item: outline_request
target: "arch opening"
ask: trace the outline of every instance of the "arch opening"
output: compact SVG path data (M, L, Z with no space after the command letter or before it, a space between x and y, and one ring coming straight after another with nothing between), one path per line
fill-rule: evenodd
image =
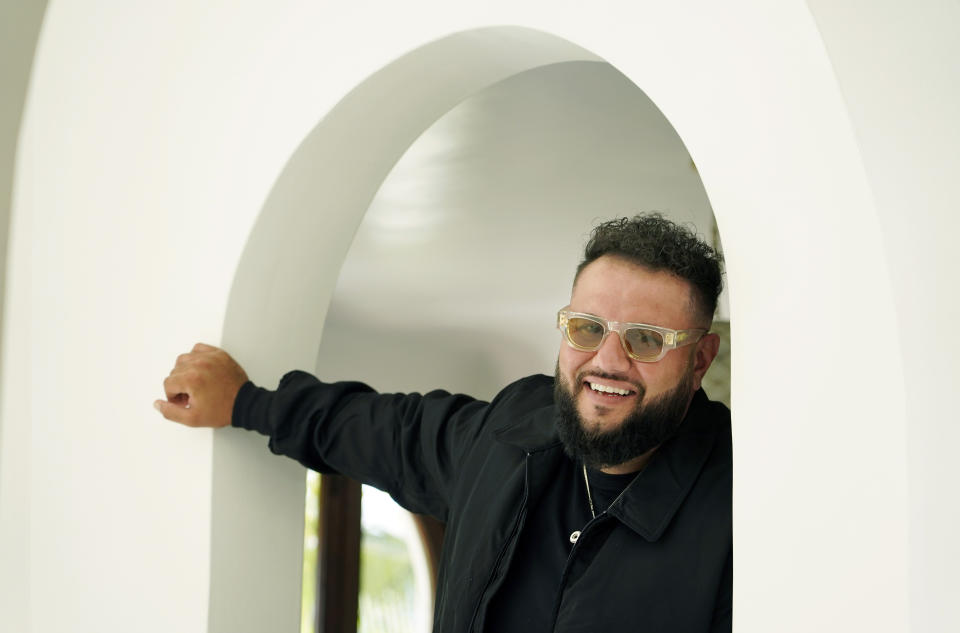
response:
M602 62L566 62L524 71L472 95L439 118L405 151L374 197L347 253L329 308L317 360L317 374L328 380L362 380L385 392L427 391L437 388L488 398L514 379L533 373L552 373L559 341L551 317L567 300L583 237L597 220L656 209L675 220L695 224L706 239L718 243L712 211L692 160L670 124L643 92L610 65ZM729 404L729 340L724 336L725 351L709 374L708 394ZM725 313L718 318L717 329L730 334ZM418 609L412 609L418 622L431 622Z
M676 220L694 222L702 234L715 234L716 226L697 170L672 126L641 90L610 65L563 40L534 31L507 27L459 34L417 50L356 88L307 138L277 182L245 252L231 296L223 342L233 348L250 347L250 332L259 332L258 349L271 350L269 359L251 351L247 363L252 377L276 375L292 366L315 370L325 379L359 378L384 391L422 390L440 387L486 398L520 375L552 372L558 344L551 317L566 300L582 242L595 220L655 209ZM442 73L439 61L453 52L467 68L441 81L432 80L414 100L393 105L393 121L373 123L374 105L402 85L406 96L411 68L427 78L423 63ZM218 481L235 467L237 449L216 438L214 504L218 506ZM230 583L216 572L218 553L227 541L217 539L219 511L215 508L212 595L231 593ZM288 512L304 483L288 471L284 504ZM229 617L236 624L236 612L215 614L211 600L211 627ZM276 469L264 463L262 476L277 478ZM509 334L496 324L510 323Z

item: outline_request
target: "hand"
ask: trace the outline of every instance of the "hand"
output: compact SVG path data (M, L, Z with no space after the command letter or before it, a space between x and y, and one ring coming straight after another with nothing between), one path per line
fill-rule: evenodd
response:
M179 356L174 368L163 382L167 400L157 400L153 404L165 418L191 427L222 427L230 425L234 401L240 388L248 379L244 370L224 350L198 342L190 352Z

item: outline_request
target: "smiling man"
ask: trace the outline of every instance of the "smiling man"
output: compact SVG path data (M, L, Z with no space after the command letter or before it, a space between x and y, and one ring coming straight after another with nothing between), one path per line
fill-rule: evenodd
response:
M729 410L707 399L700 384L718 350L719 337L709 331L721 286L720 257L690 231L654 214L612 221L596 227L575 277L570 303L556 315L562 338L554 379L536 375L509 385L489 403L440 391L425 394L383 395L358 382L324 383L301 371L286 374L275 392L255 386L223 350L200 344L180 358L164 385L167 398L155 404L166 418L193 426L235 426L267 434L271 448L321 472L339 472L388 491L404 508L434 516L447 524L435 608L435 632L577 632L635 630L682 632L730 632L732 619L731 456Z
M708 333L721 287L719 259L713 251L690 234L659 216L609 222L596 228L576 275L570 305L557 316L568 346L561 346L556 375L556 395L561 436L588 465L603 466L610 472L633 472L639 470L650 456L650 451L669 437L683 418L693 395L719 349L719 336ZM668 353L671 349L696 344L692 353ZM657 327L643 324L671 324L671 328Z

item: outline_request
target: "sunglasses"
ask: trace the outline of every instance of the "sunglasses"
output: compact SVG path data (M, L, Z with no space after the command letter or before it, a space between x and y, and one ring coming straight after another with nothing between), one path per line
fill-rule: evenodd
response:
M660 360L672 349L692 344L700 340L708 331L703 329L678 330L639 323L625 323L607 320L591 314L573 312L565 308L559 311L557 317L557 327L562 331L567 342L574 349L591 352L600 349L609 333L614 331L618 333L624 349L632 359L642 362L655 362Z

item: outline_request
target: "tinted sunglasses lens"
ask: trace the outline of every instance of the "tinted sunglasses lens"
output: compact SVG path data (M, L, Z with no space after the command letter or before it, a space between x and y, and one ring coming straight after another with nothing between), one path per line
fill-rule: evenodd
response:
M655 331L642 328L631 328L626 330L624 338L630 354L638 360L645 360L657 358L661 353L663 346L663 339L661 334Z
M581 317L572 317L568 320L567 327L567 335L569 339L575 346L586 349L594 349L599 347L603 340L605 327L602 323Z

